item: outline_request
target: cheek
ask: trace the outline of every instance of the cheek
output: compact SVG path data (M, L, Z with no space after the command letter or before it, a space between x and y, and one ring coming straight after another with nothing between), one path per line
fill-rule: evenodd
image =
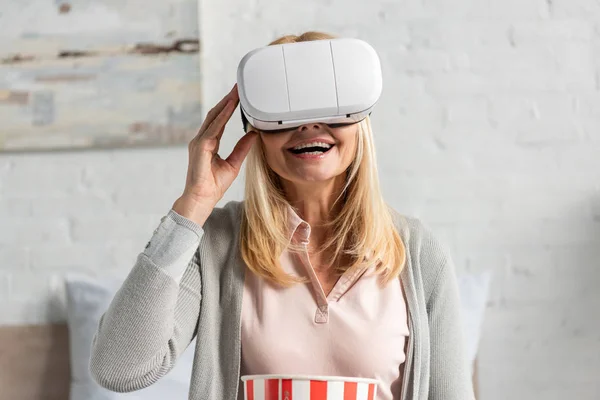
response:
M356 126L352 126L352 127L338 131L336 134L337 137L343 146L343 152L346 153L354 154L357 146L358 140L358 131Z
M273 150L280 149L289 141L291 134L286 132L282 133L261 133L261 138L266 147Z
M353 139L345 141L341 149L341 156L344 162L347 163L351 162L355 156L357 147L357 141Z
M261 138L265 152L265 153L268 157L272 157L275 153L278 147L277 139L276 141L274 137L265 136L264 133Z
M267 137L266 140L263 136L263 143L265 154L266 159L268 164L274 169L278 169L277 165L281 164L284 159L285 155L282 149L283 144L282 141L275 137Z

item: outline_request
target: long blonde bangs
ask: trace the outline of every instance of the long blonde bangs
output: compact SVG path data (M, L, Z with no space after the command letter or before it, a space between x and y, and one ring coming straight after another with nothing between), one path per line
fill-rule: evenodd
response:
M339 214L324 226L332 233L327 241L319 251L332 255L328 262L336 267L336 272L340 275L346 271L375 266L375 272L381 275L384 284L398 277L405 264L405 248L401 238L395 227L391 208L384 202L380 187L372 129L369 117L358 123L357 149L355 159L346 171L346 184L335 202L342 202ZM279 258L284 251L296 252L304 251L304 247L290 241L288 234L288 210L291 206L285 196L278 175L268 166L262 141L259 137L255 142L246 159L245 197L243 205L239 243L243 260L252 272L278 285L285 287L307 280L294 277L282 271ZM274 41L269 45L334 38L335 36L319 32L307 32L300 36L288 35Z

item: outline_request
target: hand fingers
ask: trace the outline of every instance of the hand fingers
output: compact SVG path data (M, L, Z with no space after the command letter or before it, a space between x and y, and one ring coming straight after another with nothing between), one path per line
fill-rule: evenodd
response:
M227 102L231 99L234 91L235 85L214 107L210 110L206 117L205 121L209 122L208 123L207 126L211 123L214 118L220 113L225 106Z
M217 140L220 141L223 134L225 130L225 126L231 116L227 118L227 120L220 129L217 135L216 136ZM237 107L237 104L239 104L239 101L235 101L233 107L232 115L235 111Z
M221 112L217 115L213 121L203 134L203 137L208 138L213 138L220 139L221 136L226 124L231 117L237 106L238 100L229 100L226 105Z
M251 148L258 136L258 132L253 131L246 134L237 142L232 151L225 161L226 161L237 171L239 171L244 160L249 152Z
M216 117L222 112L223 108L227 105L228 101L233 99L237 99L238 95L237 90L237 82L232 88L229 93L222 98L219 103L212 108L208 113L197 135L200 135L209 128Z

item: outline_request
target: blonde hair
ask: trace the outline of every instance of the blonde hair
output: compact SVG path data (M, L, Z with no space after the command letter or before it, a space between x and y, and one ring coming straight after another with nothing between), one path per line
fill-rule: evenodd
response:
M334 204L342 198L341 211L332 220L324 224L330 231L329 239L319 251L330 251L332 255L328 262L337 265L336 271L339 275L346 271L373 265L376 259L376 273L381 274L384 284L398 277L405 264L405 247L394 225L391 210L384 201L380 189L373 136L369 116L358 123L357 149L353 162L346 171L346 183ZM242 258L252 272L276 284L286 287L307 280L294 277L284 272L278 260L285 249L294 252L301 252L304 248L294 243L288 236L288 210L291 206L286 198L278 176L267 164L264 145L258 138L246 158L245 199L241 217L240 242ZM268 45L336 38L335 36L320 32L306 32L299 36L291 35L283 36ZM341 264L343 259L350 259L351 263Z

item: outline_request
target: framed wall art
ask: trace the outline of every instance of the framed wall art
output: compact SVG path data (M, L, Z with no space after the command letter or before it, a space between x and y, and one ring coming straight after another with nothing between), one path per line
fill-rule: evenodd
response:
M198 0L12 0L5 2L0 13L0 152L41 150L160 146L187 143L196 133L202 121L200 46Z

